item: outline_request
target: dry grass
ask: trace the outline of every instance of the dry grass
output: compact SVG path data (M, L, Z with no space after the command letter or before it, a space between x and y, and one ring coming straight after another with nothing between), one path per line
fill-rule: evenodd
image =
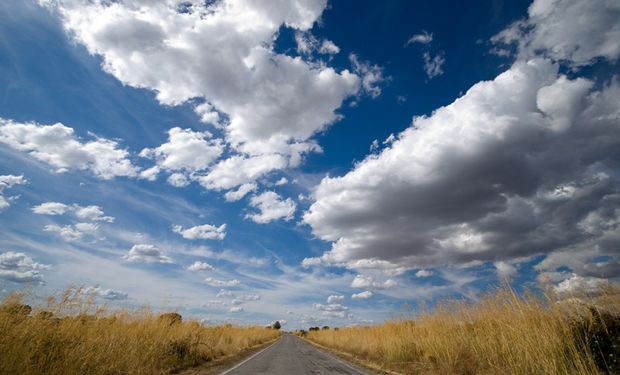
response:
M560 302L531 295L519 296L507 288L485 297L474 303L456 301L444 303L431 312L424 313L411 320L390 321L382 325L314 331L308 333L307 338L320 344L352 355L359 360L376 365L386 370L409 374L585 374L620 373L620 369L617 357L620 353L620 288L611 286L602 296L588 299L586 304L583 299Z
M205 327L194 321L182 322L177 314L156 315L147 309L109 312L93 303L92 297L86 296L80 288L71 288L58 297L48 299L47 303L30 311L30 307L22 303L23 296L13 295L5 299L0 305L0 374L166 374L224 356L235 354L242 350L276 338L280 332L260 327L241 327L232 325Z

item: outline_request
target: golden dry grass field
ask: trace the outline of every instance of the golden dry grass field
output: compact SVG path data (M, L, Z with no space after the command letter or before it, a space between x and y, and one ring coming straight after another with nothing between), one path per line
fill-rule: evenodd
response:
M0 374L167 374L208 361L237 353L244 349L269 341L280 335L279 331L258 327L226 325L222 326L204 326L194 321L181 321L176 313L156 314L147 309L110 311L96 305L90 296L84 294L80 288L71 288L58 296L49 298L45 304L31 308L23 303L23 296L11 295L0 304Z
M616 286L609 286L602 295L558 301L555 297L520 296L506 288L472 303L459 301L447 302L429 312L421 314L413 319L389 321L381 325L317 330L302 332L309 340L352 356L356 359L383 369L405 374L526 374L539 375L620 373L620 364L617 357L620 353L620 289Z

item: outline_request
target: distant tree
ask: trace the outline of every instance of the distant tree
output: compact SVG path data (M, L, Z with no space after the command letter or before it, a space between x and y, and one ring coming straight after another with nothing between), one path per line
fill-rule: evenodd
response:
M319 327L311 327L310 326L309 331L319 331Z
M328 326L323 326L322 329L324 330L328 330L331 328Z
M279 330L281 327L281 325L279 321L276 321L273 325L273 329Z

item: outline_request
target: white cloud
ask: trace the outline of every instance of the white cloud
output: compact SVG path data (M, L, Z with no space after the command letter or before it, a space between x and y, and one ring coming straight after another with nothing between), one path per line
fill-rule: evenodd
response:
M208 174L197 178L201 185L207 189L215 190L230 189L241 185L250 183L270 172L279 169L287 167L287 159L280 155L272 154L274 155L262 155L253 157L233 156L219 162L210 170Z
M158 169L177 172L181 171L190 173L205 170L221 155L224 150L224 146L222 141L218 139L212 140L212 135L208 132L196 132L190 129L182 129L178 127L174 127L168 131L168 142L161 145L155 148L145 148L140 152L140 156L147 158L155 158Z
M89 52L103 57L103 68L126 85L154 90L161 104L173 105L202 100L194 109L202 121L216 125L223 130L226 143L240 154L252 156L278 157L282 160L272 164L261 158L259 164L269 166L266 171L297 165L302 154L321 150L310 138L341 118L336 112L345 99L358 93L362 84L359 76L347 70L339 71L301 56L294 57L277 53L273 47L278 32L283 25L305 33L318 20L326 6L327 0L269 1L226 0L213 4L194 2L183 12L178 12L176 5L169 1L158 2L137 0L111 3L107 1L40 0L57 12L66 28L76 41L85 45ZM228 189L254 180L256 176L242 174L241 182L219 182L230 177L221 175L221 165L200 182L209 189ZM171 160L166 153L160 153L160 162L177 169L189 164L192 169L202 169L209 161L186 158ZM322 41L317 52L331 54L337 53L338 47L330 41Z
M426 73L428 78L431 79L435 77L443 74L444 72L442 67L445 62L444 54L441 52L433 56L428 52L423 52L424 65L424 69Z
M257 223L264 224L275 220L282 219L287 221L292 219L296 209L296 205L291 198L283 199L276 193L272 191L268 191L256 196L253 196L250 200L250 206L258 209L259 213L248 213L245 217Z
M257 301L261 299L261 296L257 294L245 294L240 296L237 298L243 301Z
M432 42L433 40L433 34L423 30L422 33L412 35L405 45L407 45L419 43L420 44L428 44Z
M602 58L612 61L616 61L620 55L620 4L614 0L535 0L528 9L528 18L514 23L491 39L493 43L502 44L518 43L520 58L527 59L541 52L557 61L565 61L575 67L588 65L598 58Z
M350 286L353 288L361 288L384 289L388 289L393 287L397 285L397 282L392 279L388 279L382 282L375 280L373 276L356 275Z
M75 211L75 216L81 220L100 221L104 221L110 223L114 222L115 218L110 216L106 216L100 206L92 205L87 206L83 207L82 206L74 205L73 208Z
M285 185L289 183L288 179L285 177L283 177L279 179L279 180L274 183L276 187L277 186L281 186Z
M249 193L252 192L256 191L257 187L256 183L247 183L242 185L236 190L228 191L224 196L226 201L230 202L235 201L237 201L241 199Z
M310 55L315 52L326 55L334 55L340 52L340 48L336 44L331 41L326 39L320 40L313 35L309 32L305 32L297 31L295 34L295 39L297 46L297 52L306 55Z
M224 280L216 279L212 277L208 277L203 281L208 284L215 287L232 287L237 286L241 284L239 280L235 279L229 280Z
M420 270L415 273L415 275L416 277L421 278L425 277L429 277L433 275L433 272L429 270L423 269Z
M349 318L353 316L349 312L349 308L340 304L336 303L329 304L325 305L324 304L314 303L313 308L322 312L322 315L326 317L343 318Z
M352 294L351 298L354 299L367 299L372 297L373 295L374 294L370 291L363 291L365 292L355 293L357 294Z
M132 246L132 247L127 254L122 257L128 262L141 263L172 263L172 260L162 252L159 248L154 245L148 244L137 244Z
M167 178L167 182L171 185L179 188L187 186L190 182L188 178L182 173L173 173Z
M115 218L110 216L106 216L102 208L102 207L94 205L85 206L81 206L77 204L69 205L58 202L45 202L32 208L32 211L37 214L55 216L60 215L64 215L65 213L72 212L77 219L83 220L105 222L111 223L114 222Z
M366 62L360 61L357 55L353 53L350 53L349 58L353 66L354 72L358 74L361 78L361 85L364 92L373 98L377 97L381 94L382 90L380 86L387 78L383 76L383 69L377 65L372 65Z
M545 59L534 59L526 62L520 61L491 81L479 82L453 103L438 109L429 116L414 117L411 127L403 132L377 155L370 155L342 177L325 177L313 193L314 202L302 218L319 238L332 242L332 249L319 258L324 264L347 265L363 259L377 259L409 268L418 268L449 264L466 264L473 261L503 261L561 250L568 246L575 248L596 247L599 255L608 255L615 259L613 244L617 244L617 228L609 226L595 230L595 237L580 224L588 215L603 209L603 202L614 202L620 195L620 184L614 171L619 166L616 151L620 145L620 133L617 124L619 110L620 84L614 78L596 91L592 91L593 83L582 78L570 79L558 73L558 66ZM550 194L567 185L572 190L571 197ZM610 208L600 212L606 217L615 216ZM609 265L608 272L617 272Z
M92 294L99 297L109 300L124 300L128 299L128 294L124 292L118 290L110 289L104 289L99 286L89 287L84 289L84 292L88 294Z
M181 225L173 225L173 231L179 234L186 239L216 239L223 240L226 235L226 224L223 224L218 227L213 225L208 224L204 224L184 229Z
M81 206L77 204L69 205L58 202L45 202L31 208L35 214L54 216L64 215L71 212L78 221L71 225L65 225L61 226L54 224L49 224L44 227L44 231L55 233L62 237L66 241L76 241L82 238L85 234L94 235L99 228L98 222L106 222L110 223L114 222L115 218L111 216L106 216L103 210L100 206L93 205L85 206ZM86 223L82 220L91 221Z
M244 308L239 306L234 306L229 309L229 312L234 313L239 313L244 311Z
M321 264L322 264L322 262L321 258L315 257L311 257L309 258L304 258L302 262L302 266L305 268L307 268L313 266L317 266Z
M68 241L75 241L81 239L85 233L70 225L66 225L62 226L51 224L45 226L43 230L47 232L57 233L63 240Z
M496 270L497 275L500 280L511 280L517 275L518 271L515 265L507 262L499 261L494 263Z
M575 295L584 295L582 294L592 295L601 293L601 287L609 283L607 279L592 277L583 277L573 274L571 277L559 283L554 289L558 296L565 298Z
M217 296L218 298L225 297L235 297L234 293L232 291L228 290L221 289L218 293Z
M205 262L196 261L186 269L189 271L197 271L210 270L214 270L213 266ZM218 296L219 298L219 293Z
M32 208L32 211L37 214L44 215L64 215L68 211L72 209L72 207L63 203L57 202L45 202Z
M42 270L50 269L50 266L34 262L32 258L23 253L8 251L9 252L0 253L0 279L17 283L44 283L43 278L40 272Z
M156 164L155 166L142 170L139 174L139 179L144 179L150 181L155 181L157 178L161 170Z
M14 175L0 175L0 213L4 209L9 207L11 202L18 197L4 197L4 191L6 188L10 188L16 185L22 185L27 184L27 180L21 174L20 176Z
M330 295L329 297L328 295L327 302L329 304L338 303L344 301L344 295Z
M34 158L50 165L59 173L71 170L88 170L98 177L104 179L110 179L117 176L128 176L133 177L137 175L138 169L130 162L128 151L118 148L118 142L102 138L96 138L90 141L82 141L74 135L74 130L59 123L52 125L41 125L34 123L20 123L0 118L0 142L20 151L28 152Z

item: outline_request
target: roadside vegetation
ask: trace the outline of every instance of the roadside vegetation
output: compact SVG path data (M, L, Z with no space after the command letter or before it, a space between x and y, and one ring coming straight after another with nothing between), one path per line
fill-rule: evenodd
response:
M411 319L393 320L380 325L303 331L297 333L310 340L378 368L404 374L450 374L454 375L483 374L620 374L620 287L609 284L593 296L585 294L567 299L559 299L550 292L544 296L529 294L521 297L507 287L494 293L484 296L476 302L448 301Z
M148 309L111 311L94 303L94 299L80 288L70 288L58 296L48 298L46 303L32 307L24 303L24 295L12 294L0 303L0 374L165 374L238 353L243 350L277 338L281 333L277 330L260 327L244 327L231 325L215 326L204 326L196 321L186 321L177 313L156 314Z

